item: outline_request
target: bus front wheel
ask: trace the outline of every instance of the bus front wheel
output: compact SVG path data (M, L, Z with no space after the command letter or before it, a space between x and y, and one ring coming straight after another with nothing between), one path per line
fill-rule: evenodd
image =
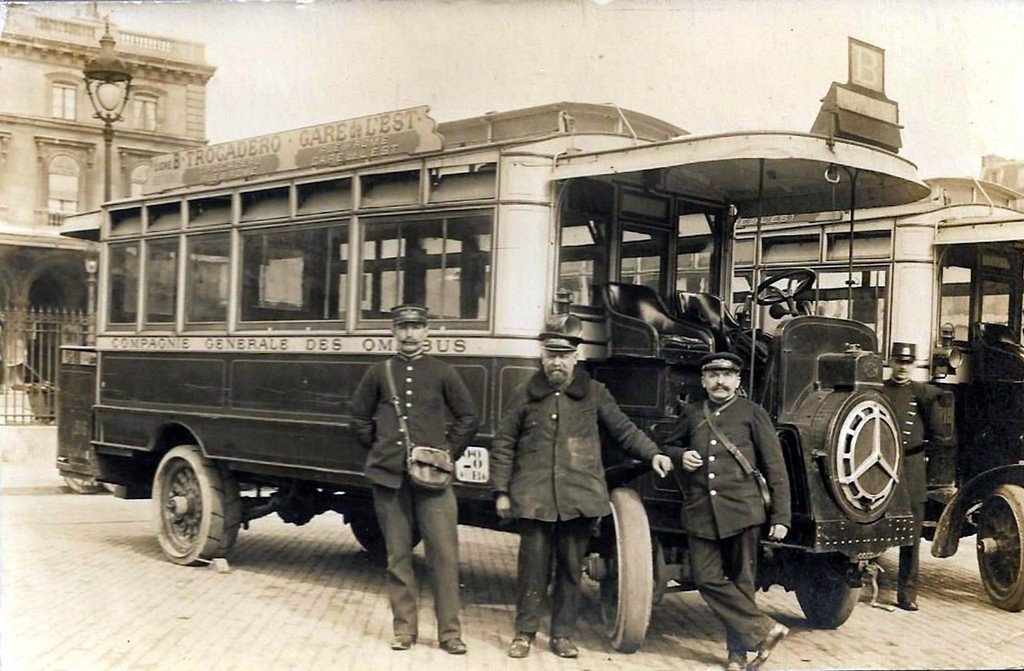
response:
M977 533L977 554L982 581L991 601L999 608L1012 612L1024 611L1024 486L1005 484L998 487L985 501L980 512Z
M639 649L646 635L652 609L654 572L651 535L647 516L637 491L619 487L611 492L611 523L613 535L607 549L608 574L599 582L603 618L612 647L621 653L632 653Z
M241 518L241 503L237 482L233 476L221 472L217 465L204 457L197 445L182 445L172 449L161 460L154 476L153 501L159 544L165 555L172 562L183 565L201 565L226 555L236 540Z

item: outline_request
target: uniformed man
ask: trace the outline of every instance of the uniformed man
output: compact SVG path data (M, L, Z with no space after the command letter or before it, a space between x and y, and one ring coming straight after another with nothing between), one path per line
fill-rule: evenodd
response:
M944 448L946 441L933 430L934 424L929 420L943 392L933 385L910 380L916 356L916 344L894 341L891 361L892 375L885 383L885 391L893 405L901 432L904 460L904 479L910 498L914 521L912 545L901 547L897 587L897 605L904 610L913 611L919 610L916 599L919 567L919 549L927 497L926 448L930 442Z
M351 424L357 437L369 450L364 473L373 486L374 506L387 548L387 590L393 615L392 650L407 650L417 641L417 590L413 559L414 526L423 540L432 572L439 645L450 654L464 654L468 650L461 638L458 563L457 502L451 487L435 492L413 487L406 472L407 444L393 404L384 361L368 369L353 395ZM393 334L399 351L391 360L392 377L413 445L447 448L455 460L462 454L479 426L478 414L470 392L457 372L449 365L424 353L428 329L426 307L406 304L392 309ZM454 419L446 435L446 410Z
M732 353L713 353L701 359L701 383L709 399L684 407L663 448L682 469L678 471L683 497L682 523L687 535L694 582L703 598L727 629L728 671L759 668L789 630L760 611L755 602L756 571L762 526L769 521L768 538L781 541L790 527L790 496L787 472L776 431L765 409L736 394L740 384L741 359ZM756 479L731 452L737 449L750 468L762 471L771 493L771 511L767 512ZM756 651L756 657L747 665L747 651Z
M501 518L515 518L519 526L516 632L507 653L513 658L527 657L539 626L541 604L549 583L551 557L556 558L549 646L558 657L577 658L578 650L571 638L576 631L582 564L596 519L611 513L609 494L604 478L598 425L603 426L631 456L650 462L662 478L672 469L671 460L625 416L605 386L589 377L585 370L576 366L579 337L560 331L542 332L542 369L513 393L492 443L490 458L497 513Z

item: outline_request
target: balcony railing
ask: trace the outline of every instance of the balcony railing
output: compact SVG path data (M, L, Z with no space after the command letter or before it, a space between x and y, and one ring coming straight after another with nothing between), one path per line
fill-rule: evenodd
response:
M103 23L95 20L44 16L29 10L10 8L3 26L4 35L19 35L59 40L95 49L104 31ZM117 44L117 50L128 54L151 55L196 64L205 64L205 44L167 38L134 31L119 30L112 25L112 32Z

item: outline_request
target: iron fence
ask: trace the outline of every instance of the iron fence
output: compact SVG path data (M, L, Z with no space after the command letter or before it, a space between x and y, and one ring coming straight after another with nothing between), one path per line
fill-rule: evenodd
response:
M90 321L84 312L42 308L8 308L0 308L0 383L0 422L7 424L51 424L55 422L59 388L57 382L61 345L86 345L90 337Z

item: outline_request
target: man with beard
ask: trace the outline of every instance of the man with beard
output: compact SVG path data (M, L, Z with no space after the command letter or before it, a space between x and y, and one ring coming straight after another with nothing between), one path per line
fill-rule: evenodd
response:
M927 498L926 447L944 448L952 445L952 433L936 431L935 415L940 412L938 405L943 392L931 384L910 380L916 356L916 345L910 343L894 342L892 352L892 375L885 383L884 389L896 412L896 419L901 431L904 461L904 480L909 494L914 521L912 545L901 547L897 585L897 606L908 611L918 611L916 600L919 568L919 550Z
M679 466L683 500L682 524L686 531L694 582L705 601L725 626L727 631L728 671L759 668L789 630L763 613L755 604L756 572L762 525L770 521L769 539L783 540L790 525L790 497L788 477L777 433L765 409L736 394L740 384L741 358L731 353L713 353L701 358L701 383L709 399L684 407L663 448ZM770 520L755 475L750 469L763 470L771 495ZM747 651L756 651L756 657L747 665Z
M461 638L458 564L457 501L450 485L439 492L417 488L409 480L407 469L407 443L447 449L455 461L462 454L480 424L472 396L458 373L449 365L424 353L428 330L426 307L406 304L392 309L393 334L399 350L396 356L369 368L353 394L351 426L359 440L369 449L364 473L373 486L374 507L387 547L387 590L393 614L394 637L391 643L392 650L407 650L417 641L417 589L413 558L414 525L425 544L427 561L432 570L439 645L450 654L466 654L467 648ZM409 431L406 437L391 398L397 396ZM454 417L446 436L446 410Z
M516 633L507 652L513 658L527 657L539 626L541 604L548 588L551 558L554 553L555 569L549 647L559 657L578 657L578 650L571 639L576 629L583 559L596 519L611 513L609 493L604 479L599 424L632 456L649 462L662 478L671 470L671 460L624 415L605 386L591 379L583 368L577 367L579 338L562 330L542 332L542 368L513 393L491 446L491 472L498 516L517 519L520 536L518 563Z

